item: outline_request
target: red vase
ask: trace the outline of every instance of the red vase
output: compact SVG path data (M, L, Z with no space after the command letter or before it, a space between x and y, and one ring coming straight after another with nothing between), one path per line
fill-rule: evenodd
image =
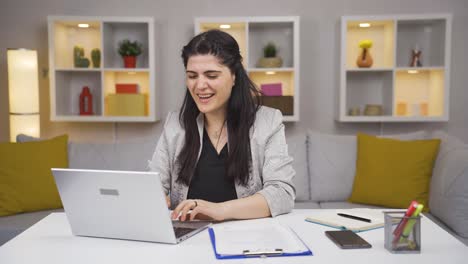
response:
M136 66L136 56L125 56L123 57L124 61L124 67L127 68L135 68Z
M79 101L80 115L93 115L92 96L88 87L86 86L84 87L83 88L81 94L80 92Z

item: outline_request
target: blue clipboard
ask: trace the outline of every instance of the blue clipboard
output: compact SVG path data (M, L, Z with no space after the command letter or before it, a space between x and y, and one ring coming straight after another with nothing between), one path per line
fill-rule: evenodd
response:
M216 247L216 240L214 230L210 227L208 230L210 238L211 243L214 251L215 257L218 259L239 259L243 258L262 257L260 258L267 257L276 257L299 256L312 256L313 254L311 250L307 246L297 235L294 231L291 230L299 239L303 244L307 250L303 252L296 252L292 253L284 252L280 249L275 249L271 251L252 252L248 250L244 250L243 254L233 255L218 254Z

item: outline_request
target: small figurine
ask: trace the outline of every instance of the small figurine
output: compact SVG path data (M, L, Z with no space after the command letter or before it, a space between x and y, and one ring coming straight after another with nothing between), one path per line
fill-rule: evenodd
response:
M411 61L410 62L410 67L422 67L421 58L421 53L422 53L420 49L419 49L417 45L416 45L414 49L412 49Z

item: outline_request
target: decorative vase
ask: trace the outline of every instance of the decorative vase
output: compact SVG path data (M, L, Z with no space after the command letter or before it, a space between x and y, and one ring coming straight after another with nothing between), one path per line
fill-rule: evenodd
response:
M124 62L124 67L127 68L135 68L136 66L136 56L123 56Z
M101 57L101 53L99 49L97 48L96 48L91 51L91 57L93 65L94 68L98 68L100 67Z
M257 67L266 68L277 68L281 67L283 62L281 58L282 57L263 57L258 60Z
M80 93L79 100L79 105L80 115L93 115L93 110L92 95L90 91L89 87L85 86L82 88L82 92Z
M429 106L427 102L421 102L420 105L420 115L423 116L428 116L429 114L429 110L428 106Z
M396 109L396 115L399 116L406 116L407 114L407 104L406 102L400 101L401 102L397 102Z
M373 60L368 48L362 48L361 53L358 57L356 63L358 67L365 68L371 67L373 63Z
M364 115L369 116L379 116L383 114L383 110L382 105L376 104L367 104L365 107L364 111Z
M357 116L361 115L361 112L360 107L351 107L348 112L348 115L351 116Z

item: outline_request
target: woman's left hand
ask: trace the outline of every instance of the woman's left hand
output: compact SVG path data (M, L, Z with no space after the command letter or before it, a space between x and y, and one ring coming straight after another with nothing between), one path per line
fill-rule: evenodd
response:
M224 203L215 203L197 199L195 200L189 199L181 202L173 211L172 215L172 219L177 219L180 213L180 221L199 219L207 220L222 221L226 219L226 209ZM189 209L191 211L189 214Z

